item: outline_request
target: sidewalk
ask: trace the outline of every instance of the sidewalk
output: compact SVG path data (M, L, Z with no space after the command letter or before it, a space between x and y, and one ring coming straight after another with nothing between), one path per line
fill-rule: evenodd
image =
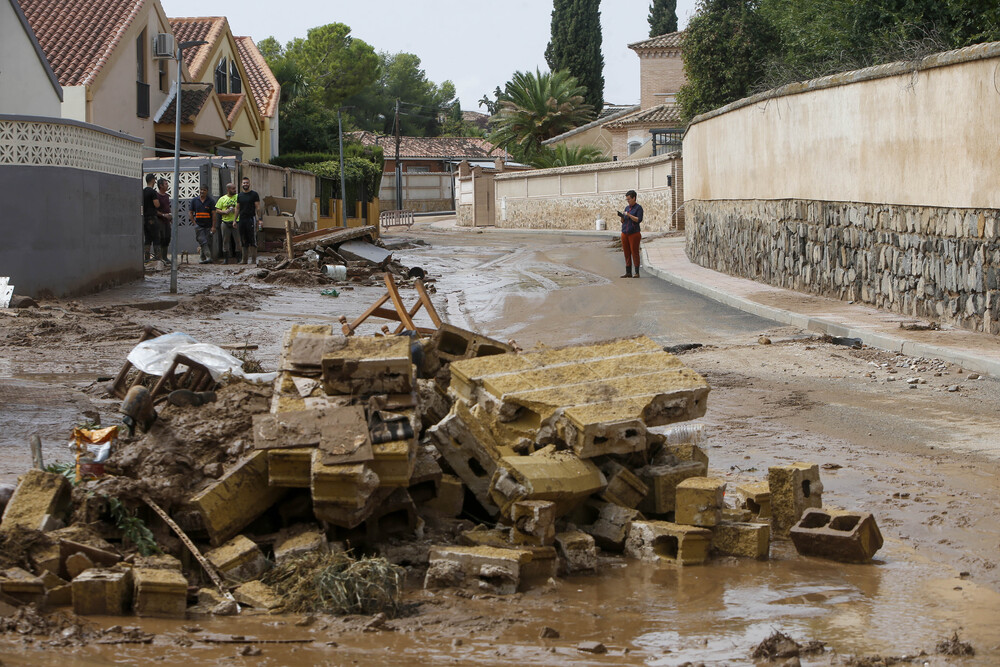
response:
M859 338L864 344L913 356L932 357L960 365L966 370L1000 376L1000 336L947 327L936 331L910 331L899 328L901 323L915 323L923 320L865 306L775 287L728 275L698 266L689 260L684 252L685 240L682 236L656 239L643 244L644 268L649 274L737 309L805 330L836 336Z

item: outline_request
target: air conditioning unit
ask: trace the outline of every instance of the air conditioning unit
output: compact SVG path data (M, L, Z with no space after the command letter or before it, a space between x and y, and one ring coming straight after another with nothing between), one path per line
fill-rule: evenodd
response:
M174 36L168 33L159 33L154 37L153 50L154 58L163 59L167 59L174 58L175 52L175 43Z

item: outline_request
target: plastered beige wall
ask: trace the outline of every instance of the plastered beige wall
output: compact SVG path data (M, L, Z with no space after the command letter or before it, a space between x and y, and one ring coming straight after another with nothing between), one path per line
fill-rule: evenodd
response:
M901 66L886 66L830 77L791 88L806 91L741 102L694 120L684 138L685 194L687 200L766 200L789 199L862 202L923 206L1000 208L1000 42L943 54L924 63L925 70L907 71ZM871 77L895 71L892 76Z
M166 99L175 80L176 64L172 59L167 61L168 79L165 92L159 89L157 62L152 57L152 38L159 32L170 32L169 25L153 10L154 4L146 3L141 17L128 27L118 46L90 89L86 121L142 138L145 146L155 146L154 117ZM144 26L146 30L146 80L150 87L150 118L141 118L136 115L136 40ZM65 101L67 116L80 119L73 110L79 107L79 96L67 95ZM156 156L150 151L144 150L143 155L147 157Z
M60 117L61 102L41 58L20 20L9 2L0 2L0 114L17 114L50 117Z
M678 194L667 181L681 161L676 156L658 156L652 158L502 174L495 177L497 221L497 227L527 228L595 229L596 218L601 217L610 230L619 224L615 212L624 206L624 193L631 188L637 191L637 200L644 208L643 231L662 231L670 228Z

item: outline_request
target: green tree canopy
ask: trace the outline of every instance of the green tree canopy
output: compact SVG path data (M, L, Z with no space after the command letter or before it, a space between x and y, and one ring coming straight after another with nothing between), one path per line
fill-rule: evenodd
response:
M587 122L591 116L592 107L584 101L585 90L569 72L564 70L542 73L536 69L536 73L526 72L515 72L498 100L499 112L492 120L494 128L490 136L491 141L509 152L519 161L528 161L540 150L542 141L556 136Z
M649 37L655 37L660 35L672 33L678 31L678 21L676 13L676 0L654 0L649 8L648 22L650 26Z
M608 161L597 146L571 146L561 143L553 147L543 146L539 151L530 161L531 166L538 168L547 168L597 163Z
M544 53L546 61L551 71L566 70L575 77L584 90L585 101L595 110L603 109L604 78L603 73L604 59L601 51L602 35L600 20L600 0L554 0L551 24L551 38Z
M686 29L684 44L684 66L687 82L679 91L677 96L684 118L689 120L695 115L706 112L747 96L762 79L769 62L780 46L778 33L771 22L760 13L757 0L699 0L696 13Z
M441 116L451 108L455 95L454 85L448 80L438 85L428 79L418 56L408 53L387 54L383 52L378 54L380 65L380 76L368 86L351 97L345 104L354 108L347 111L358 128L388 135L394 131L395 102L398 98L401 102L400 128L402 134L408 136L438 136L441 128Z

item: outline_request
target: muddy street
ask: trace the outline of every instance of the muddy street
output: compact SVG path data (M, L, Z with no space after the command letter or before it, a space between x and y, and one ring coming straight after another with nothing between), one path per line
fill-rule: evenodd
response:
M595 576L569 576L512 596L470 595L454 590L422 590L414 578L405 596L413 611L373 632L364 631L368 618L257 616L159 621L107 617L91 619L101 626L138 625L155 636L151 644L89 644L64 650L0 634L3 664L37 664L54 658L69 666L154 660L167 664L411 664L422 662L465 664L753 664L752 648L778 629L800 642L824 641L826 653L799 657L802 664L832 664L852 656L919 657L916 664L956 664L956 658L935 654L935 644L957 633L977 651L959 664L990 665L1000 663L1000 462L983 450L1000 436L1000 383L994 378L978 378L951 364L828 343L811 334L739 312L653 278L622 281L620 253L605 236L453 231L420 223L408 232L395 231L384 238L401 262L426 269L438 312L452 323L527 348L595 342L644 334L663 346L701 344L679 354L683 363L706 378L710 386L704 444L711 475L733 483L766 479L768 466L803 461L820 464L824 506L873 513L886 541L872 564L858 565L800 557L788 540L774 540L769 561L717 557L706 565L677 568L606 556ZM284 332L295 322L332 324L360 313L386 290L380 285L337 286L338 297L320 294L328 285L265 283L249 267L182 265L179 296L167 294L168 273L151 274L141 283L0 317L0 482L11 482L30 465L27 437L39 432L47 462L70 459L65 443L73 426L85 422L116 423L119 400L107 400L103 385L116 374L144 325L190 334L202 342L257 345L251 353L268 370L275 369ZM608 651L600 655L577 650L583 642L602 642ZM558 635L539 638L546 626Z

